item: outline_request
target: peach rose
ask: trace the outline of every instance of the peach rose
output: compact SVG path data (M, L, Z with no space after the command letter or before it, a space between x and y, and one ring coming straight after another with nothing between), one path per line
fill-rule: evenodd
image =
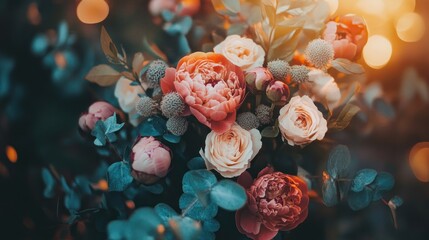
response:
M201 155L205 161L208 170L214 169L224 177L230 178L238 176L243 173L246 169L250 167L250 162L256 155L262 147L261 134L256 128L249 131L242 128L237 124L234 124L227 132L220 134L213 131L207 135L205 143L205 150L200 150Z
M264 49L253 41L252 39L235 35L230 35L223 41L214 47L214 52L224 55L226 58L234 64L242 68L242 70L247 71L257 67L262 67L265 58L265 54Z
M115 96L118 100L120 106L123 111L129 114L130 123L134 126L137 126L141 120L142 119L137 119L133 116L137 115L137 112L135 107L139 99L139 94L143 93L143 91L140 86L132 86L130 85L131 81L124 77L121 77L116 84L114 94Z
M335 53L335 58L345 58L351 60L355 60L360 57L362 52L363 48L367 42L368 38L368 33L365 21L362 17L355 15L346 15L336 19L335 21L331 21L326 24L326 28L323 34L323 39L331 43L333 46Z
M326 104L330 109L334 109L338 104L341 97L340 89L332 76L325 72L321 70L313 70L308 74L309 80L304 83L300 85L300 95L308 95L314 100Z
M287 105L280 109L280 114L278 118L279 124L279 128L282 134L283 140L286 140L290 146L298 145L302 146L310 143L317 139L318 140L322 140L327 132L327 121L324 119L322 114L317 108L311 99L307 96L299 97L301 96L294 96Z
M210 53L196 52L182 58L179 62L176 69L172 68L168 68L164 77L161 81L161 87L164 94L175 90L182 98L189 107L190 112L203 124L220 134L226 132L236 120L236 112L243 100L245 95L246 84L244 80L244 75L241 69L230 62L222 54Z

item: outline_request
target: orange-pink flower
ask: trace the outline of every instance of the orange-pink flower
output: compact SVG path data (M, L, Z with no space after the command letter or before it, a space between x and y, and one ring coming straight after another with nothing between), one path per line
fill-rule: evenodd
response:
M368 34L366 25L364 20L362 17L355 15L345 15L327 23L326 28L323 34L324 39L332 44L335 52L335 58L345 58L351 60L355 60L360 57L362 52L363 48L367 42L368 38Z
M236 112L244 98L246 85L244 79L244 75L241 69L230 62L222 54L210 53L196 52L182 58L179 62L176 69L172 68L168 68L164 77L161 81L161 87L164 94L173 91L177 91L189 107L190 112L203 124L207 126L217 133L223 133L229 129L235 121L236 117Z

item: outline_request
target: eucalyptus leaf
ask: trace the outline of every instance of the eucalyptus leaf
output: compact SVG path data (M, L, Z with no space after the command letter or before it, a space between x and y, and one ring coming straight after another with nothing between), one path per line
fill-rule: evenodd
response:
M365 70L362 65L355 63L347 59L342 58L338 58L332 61L332 67L341 72L348 75L353 74L361 74L365 73Z
M351 189L351 190L355 192L359 192L363 190L366 186L372 183L375 179L377 175L377 171L373 169L362 169L357 172L352 182Z
M177 136L173 134L171 134L167 133L163 135L163 138L167 141L171 143L179 143L181 139L181 136Z
M118 63L120 62L118 56L118 51L116 46L113 42L110 36L104 26L102 26L101 31L100 42L101 40L101 47L106 57L110 62L114 63Z
M247 198L246 192L243 187L236 183L230 180L222 180L215 185L210 192L210 196L212 200L219 206L227 210L234 211L239 209L245 205Z
M360 210L367 207L372 201L373 196L373 192L367 189L362 190L364 191L356 192L350 191L348 195L348 203L351 209L355 211Z
M178 216L177 212L168 205L164 203L158 203L154 208L155 211L162 220L165 225L167 225L169 221L169 219L175 216Z
M214 174L207 170L191 170L187 172L186 172L183 178L182 183L183 192L185 193L196 194L200 192L205 192L210 190L217 182L217 180Z
M64 198L64 206L71 212L75 212L80 209L81 204L80 197L74 190L67 192Z
M42 178L45 185L44 191L43 193L45 198L53 198L55 194L55 188L56 184L55 179L48 169L47 168L43 168L41 174L42 174Z
M217 215L218 210L218 206L214 203L209 200L203 198L209 197L207 195L199 197L195 195L184 193L186 194L182 194L179 200L179 206L183 211L184 214L196 220L207 220L211 219Z
M172 218L170 225L172 227L173 231L177 233L177 234L180 238L178 239L198 239L202 233L200 223L199 223L192 219L188 217L183 217L177 216Z
M332 179L328 179L323 183L322 188L322 195L324 204L328 207L330 207L334 206L338 204L337 191L339 191L336 187L335 182L336 181Z
M213 232L217 232L220 228L220 223L215 219L210 219L202 222L202 227L204 231Z
M341 111L339 115L335 121L329 123L328 128L331 130L335 130L339 131L345 129L350 123L353 118L360 110L361 109L357 106L352 104L347 104Z
M195 157L191 159L190 159L187 164L187 167L192 170L202 169L206 169L206 165L204 159L201 157Z
M275 126L267 126L269 127L265 127L261 132L262 137L270 138L274 138L278 136L279 134L279 128Z
M123 191L130 185L133 180L133 178L131 175L131 170L129 164L121 161L122 162L116 162L109 166L107 176L108 181L109 191Z
M123 220L114 220L109 223L107 227L107 231L108 239L111 240L120 240L124 239L125 235L125 232L127 228L127 221Z
M401 206L402 206L403 202L403 199L397 196L394 196L394 197L390 199L389 204L389 205L393 205L395 209Z
M327 163L327 171L329 174L331 178L336 179L347 174L349 166L351 162L351 156L348 148L344 145L338 145L332 149L329 155L329 157Z

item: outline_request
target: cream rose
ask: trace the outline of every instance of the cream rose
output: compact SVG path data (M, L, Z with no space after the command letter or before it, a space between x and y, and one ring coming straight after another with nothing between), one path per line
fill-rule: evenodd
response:
M315 101L317 101L327 105L330 109L334 109L338 105L341 95L339 88L333 77L327 73L319 69L310 71L308 75L310 80L300 85L300 95L308 95Z
M251 70L257 67L262 67L264 62L265 54L264 49L253 41L252 39L244 37L240 37L239 35L230 35L223 41L214 47L214 52L224 55L227 59L240 68L245 71Z
M133 126L137 126L140 122L142 118L136 118L137 112L135 107L137 102L139 101L139 94L144 93L140 86L130 86L131 81L124 77L121 77L116 84L114 94L118 101L120 106L123 111L129 114L129 121Z
M282 134L283 140L287 140L288 144L292 146L297 145L302 146L310 143L317 139L318 140L322 140L327 132L327 121L324 119L322 114L317 108L311 99L307 96L299 97L301 96L294 96L287 105L280 109L280 114L278 118L279 124L279 128Z
M232 178L241 175L246 169L250 167L250 162L256 155L262 147L261 134L256 128L249 131L245 130L235 123L229 130L221 134L219 134L213 131L208 134L205 143L205 150L200 149L200 154L205 161L207 169L209 170L213 169L220 173L223 177Z

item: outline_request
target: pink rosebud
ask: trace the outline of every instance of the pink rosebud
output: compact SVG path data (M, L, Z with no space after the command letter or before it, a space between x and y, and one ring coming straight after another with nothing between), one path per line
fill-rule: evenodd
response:
M269 99L274 103L279 104L284 104L286 103L288 99L290 94L289 87L284 83L280 81L274 81L269 84L266 90L266 94Z
M89 107L88 112L82 115L79 120L79 126L83 131L88 132L92 130L95 126L96 122L99 120L105 120L114 114L117 110L110 104L106 102L99 101L94 103Z
M161 178L166 176L170 167L171 161L171 152L169 148L154 138L152 137L144 137L139 139L132 149L131 160L132 171L132 175L136 180L145 184L152 184L157 181Z
M273 81L273 77L271 73L265 68L261 67L257 67L247 72L246 73L245 79L247 84L253 92L254 91L265 91L266 88L271 81Z

